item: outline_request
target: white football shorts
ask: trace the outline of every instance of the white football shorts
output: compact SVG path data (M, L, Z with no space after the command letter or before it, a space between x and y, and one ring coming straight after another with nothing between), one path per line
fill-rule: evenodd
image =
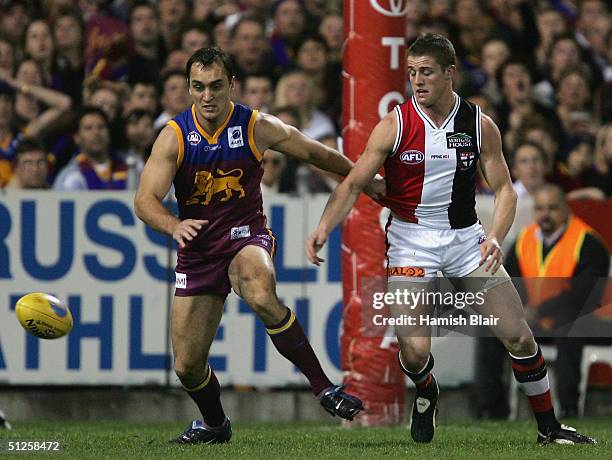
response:
M407 277L412 281L436 276L439 270L444 277L455 278L468 276L478 268L481 256L479 246L485 241L486 237L482 225L478 222L469 227L458 229L433 229L391 217L391 221L387 226L387 271L388 281L406 281ZM479 277L498 277L507 279L508 275L502 267L493 275L478 269Z

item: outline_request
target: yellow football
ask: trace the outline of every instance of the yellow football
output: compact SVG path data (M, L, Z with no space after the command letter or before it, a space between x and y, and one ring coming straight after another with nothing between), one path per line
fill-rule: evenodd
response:
M56 298L48 294L42 293L31 293L24 296L17 301L15 311L18 319L23 328L35 336L44 339L54 339L62 337L69 333L73 326L73 319L70 311L66 305Z

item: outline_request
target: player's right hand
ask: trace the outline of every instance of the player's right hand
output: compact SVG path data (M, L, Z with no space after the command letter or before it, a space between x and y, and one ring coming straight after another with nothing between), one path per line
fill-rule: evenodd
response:
M319 266L321 262L325 260L317 255L318 251L322 249L326 242L328 236L325 231L321 230L318 227L308 238L306 241L306 252L308 260L315 265Z
M190 241L197 235L198 231L202 229L204 225L207 225L209 221L207 220L190 219L186 219L181 221L176 225L172 234L173 239L177 241L180 248L184 248L186 245L185 240Z

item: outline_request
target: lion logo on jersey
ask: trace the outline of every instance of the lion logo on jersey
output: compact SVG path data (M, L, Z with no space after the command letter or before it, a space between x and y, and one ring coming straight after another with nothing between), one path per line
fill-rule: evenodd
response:
M218 168L216 172L220 177L215 177L208 171L197 171L195 179L196 192L186 201L186 205L201 204L208 205L211 201L214 195L218 193L226 193L220 200L222 203L228 201L232 196L234 191L239 193L238 198L241 199L246 195L244 189L240 183L243 173L242 169L237 168L226 172Z

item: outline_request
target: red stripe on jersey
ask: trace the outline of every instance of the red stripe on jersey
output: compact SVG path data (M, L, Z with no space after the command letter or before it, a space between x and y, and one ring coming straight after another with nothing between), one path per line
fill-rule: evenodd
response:
M421 202L425 173L425 127L423 121L416 112L410 99L400 106L403 129L402 136L397 150L393 156L388 157L384 164L388 195L385 204L396 215L407 222L418 223L418 219L415 214L415 210Z

